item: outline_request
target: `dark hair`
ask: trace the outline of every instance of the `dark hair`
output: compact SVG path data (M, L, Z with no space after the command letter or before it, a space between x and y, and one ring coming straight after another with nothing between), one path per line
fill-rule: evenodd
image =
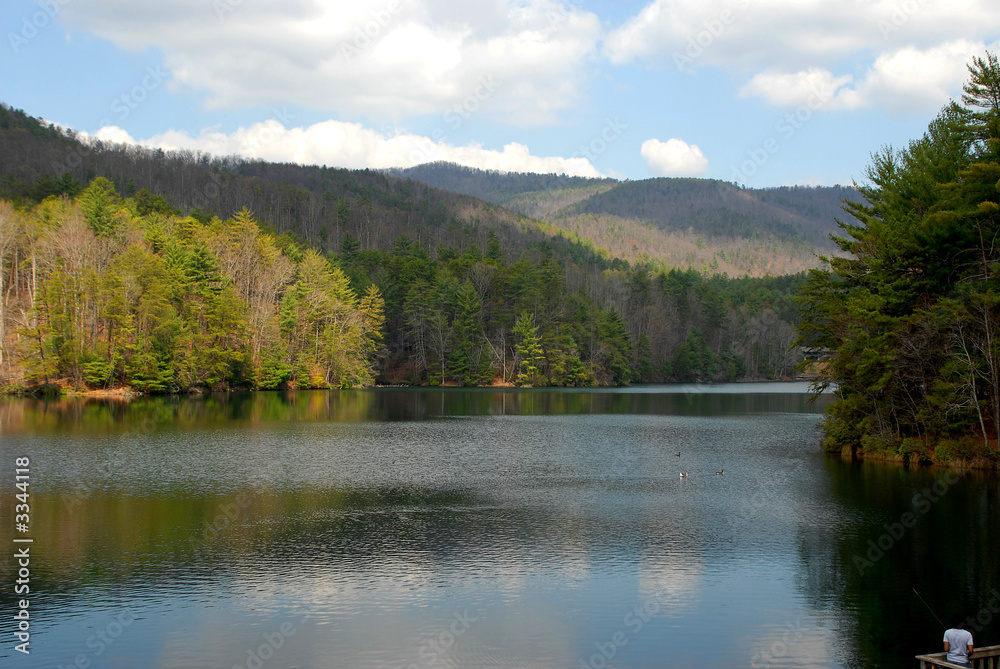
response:
M966 620L961 614L957 614L952 618L953 622L953 629L964 629L965 624Z

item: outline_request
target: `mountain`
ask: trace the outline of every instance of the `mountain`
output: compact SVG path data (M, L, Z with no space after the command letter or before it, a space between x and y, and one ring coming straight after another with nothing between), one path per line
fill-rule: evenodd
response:
M572 237L584 239L618 257L668 266L680 266L733 275L748 274L755 275L792 273L819 265L816 256L837 251L828 236L837 230L836 219L844 217L842 203L861 199L856 189L842 186L747 189L722 181L702 179L661 178L636 181L506 173L479 170L446 163L434 163L391 172L447 190L473 195L542 221Z
M389 169L388 173L422 182L442 189L465 194L499 204L505 204L527 193L542 191L555 191L582 188L603 184L609 187L619 182L612 179L596 179L553 174L521 173L477 169L440 161L405 168Z
M290 232L303 241L324 251L336 251L347 234L358 240L362 249L389 249L402 233L436 251L440 247L463 249L473 242L484 246L490 229L515 253L544 240L568 249L566 240L551 240L551 235L521 215L500 209L474 197L443 191L409 179L394 177L372 170L354 170L269 162L233 156L215 157L200 152L160 150L79 138L75 133L47 125L21 111L0 105L0 198L39 201L48 195L67 194L70 181L86 184L99 175L111 180L119 193L127 197L143 190L161 197L180 210L206 220L214 214L223 219L246 207L278 232ZM571 252L594 254L578 245Z
M385 172L275 163L240 157L215 157L192 151L169 152L99 141L87 141L5 106L0 106L0 197L37 199L60 192L60 177L87 183L96 176L106 176L124 196L144 189L197 216L227 216L245 206L280 232L290 232L322 250L336 251L346 233L359 240L363 248L388 248L401 233L435 250L442 246L466 247L471 243L484 244L491 229L510 250L518 251L546 239L567 252L647 264L661 269L692 268L707 274L770 276L796 273L819 265L817 255L837 252L827 236L835 230L841 202L859 199L853 187L746 189L724 182L700 179L654 179L635 181L484 171L441 162Z
M72 379L74 383L124 384L162 390L195 387L302 387L386 383L581 385L653 381L788 377L801 355L791 347L797 314L792 296L803 281L802 275L733 280L722 274L763 273L757 256L733 252L714 274L668 267L663 255L637 263L623 261L615 249L635 231L661 235L686 235L637 218L602 227L614 209L612 193L633 183L554 176L495 174L477 187L494 202L434 187L401 175L160 150L87 140L0 104L0 201L0 381ZM496 204L502 197L513 207L549 212L542 222ZM477 174L465 173L467 190L477 185ZM738 272L741 261L755 272ZM593 220L597 234L584 234Z

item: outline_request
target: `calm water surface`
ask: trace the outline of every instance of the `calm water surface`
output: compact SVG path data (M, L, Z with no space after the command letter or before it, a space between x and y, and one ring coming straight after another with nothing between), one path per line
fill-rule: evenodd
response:
M940 626L913 593L914 586L941 619L961 610L991 616L975 635L977 646L1000 643L989 601L1000 594L997 533L1000 491L996 477L847 463L821 454L817 429L825 399L809 403L806 384L743 384L722 386L654 386L615 390L382 390L141 399L133 402L7 400L0 403L0 559L0 665L16 667L262 667L426 669L436 668L769 667L916 667L911 656L939 648ZM14 580L13 458L31 458L31 655L13 651ZM915 520L910 528L899 524L908 511Z

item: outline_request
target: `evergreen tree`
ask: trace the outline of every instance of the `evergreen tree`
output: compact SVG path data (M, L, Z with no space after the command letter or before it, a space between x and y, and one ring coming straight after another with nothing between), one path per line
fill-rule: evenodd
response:
M457 295L456 314L452 325L453 341L451 357L451 373L456 380L463 385L475 385L481 382L486 374L482 360L481 351L482 334L480 321L481 305L479 298L471 283L465 281Z
M994 54L974 59L963 99L965 107L952 103L930 125L926 134L903 151L885 150L876 154L867 172L868 183L860 187L866 202L847 206L857 222L840 224L845 234L836 240L846 255L829 259L829 270L813 271L800 299L803 313L799 343L824 353L824 383L837 383L839 399L830 406L826 428L828 448L862 450L922 459L931 456L927 446L978 433L985 451L1000 430L1000 320L1000 253L993 242L1000 233L1000 208L996 185L1000 180L1000 124L1000 67Z
M351 263L353 261L360 249L360 242L352 235L348 232L345 232L341 240L340 248L341 256L345 263Z
M610 382L616 385L626 385L632 381L632 371L630 361L632 349L629 336L622 318L615 309L601 311L599 334L603 344L603 365L605 372L610 378Z
M528 312L523 312L517 319L512 332L516 339L516 350L519 363L518 365L517 384L523 386L529 386L544 382L540 374L540 366L545 359L538 335L538 329L533 323L533 318Z
M638 360L636 368L636 376L640 382L648 383L654 379L655 373L652 356L652 351L648 337L645 333L641 333L639 338L638 349Z
M488 236L486 257L488 261L497 266L501 266L503 263L503 253L499 239L493 230L490 230Z
M113 183L103 177L98 177L81 193L80 203L86 222L97 236L110 236L117 230L115 215L119 209L118 195Z
M376 284L370 284L358 304L358 310L362 318L363 331L365 340L364 350L368 359L374 361L382 356L382 343L384 339L383 329L385 321L384 307L385 302Z

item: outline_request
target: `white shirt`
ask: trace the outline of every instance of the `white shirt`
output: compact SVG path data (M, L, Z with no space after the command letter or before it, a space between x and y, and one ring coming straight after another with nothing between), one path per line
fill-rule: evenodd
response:
M971 633L966 630L953 628L947 630L944 635L943 641L949 642L949 650L947 654L946 661L954 663L968 663L968 646L973 644L973 639Z

